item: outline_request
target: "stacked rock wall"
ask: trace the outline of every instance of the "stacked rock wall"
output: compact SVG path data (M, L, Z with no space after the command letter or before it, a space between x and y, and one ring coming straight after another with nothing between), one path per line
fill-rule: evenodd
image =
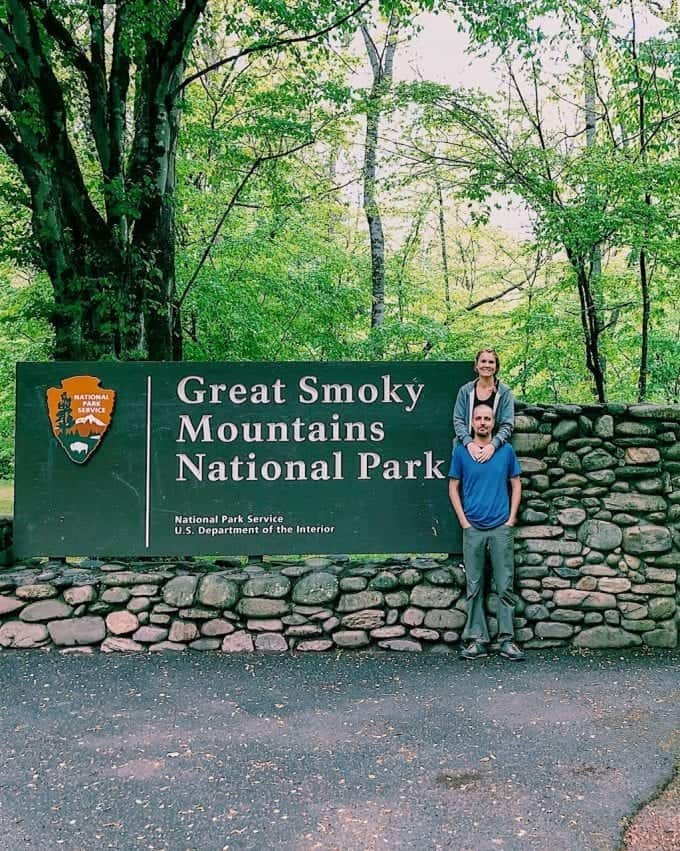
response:
M677 646L677 576L680 565L680 408L674 407L608 405L587 407L560 405L549 407L519 406L513 442L523 468L523 496L520 527L516 531L516 587L524 603L518 637L532 647L567 641L582 647Z
M37 563L0 569L0 648L57 647L99 648L105 652L150 650L315 651L373 646L390 650L449 650L458 643L465 620L464 572L456 559L394 557L381 562L351 562L346 555L242 566L237 561L116 564L85 560L79 564ZM571 644L581 647L678 647L678 572L680 568L680 408L644 406L519 406L513 441L524 471L521 521L516 531L516 638L530 648ZM493 633L496 596L488 595L489 625Z

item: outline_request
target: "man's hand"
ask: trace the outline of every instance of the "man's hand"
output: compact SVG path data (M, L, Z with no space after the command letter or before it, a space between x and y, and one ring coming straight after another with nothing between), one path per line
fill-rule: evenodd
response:
M505 525L513 527L515 526L517 522L517 518L515 517L509 517Z

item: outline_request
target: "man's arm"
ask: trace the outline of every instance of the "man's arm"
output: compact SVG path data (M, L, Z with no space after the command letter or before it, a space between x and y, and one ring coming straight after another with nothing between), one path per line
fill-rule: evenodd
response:
M465 515L460 496L460 479L450 478L449 481L449 496L452 506L460 524L463 529L470 528L471 526Z
M510 514L506 525L515 526L517 522L517 516L521 499L521 481L519 476L510 478Z

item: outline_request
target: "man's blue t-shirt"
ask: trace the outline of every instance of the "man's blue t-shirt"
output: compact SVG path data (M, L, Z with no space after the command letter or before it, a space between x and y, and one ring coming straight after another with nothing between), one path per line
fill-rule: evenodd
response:
M449 477L460 480L462 484L461 493L463 506L466 517L475 528L490 529L502 525L508 520L510 512L509 490L508 485L509 479L520 475L521 469L513 448L507 443L501 446L488 461L482 463L474 461L465 447L458 445L453 451L449 473Z

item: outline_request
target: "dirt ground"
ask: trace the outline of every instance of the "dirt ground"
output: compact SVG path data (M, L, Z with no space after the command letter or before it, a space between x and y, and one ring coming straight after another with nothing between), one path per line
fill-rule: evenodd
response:
M638 814L633 818L624 835L622 851L678 851L680 847L680 766L670 783L659 795L642 808Z

